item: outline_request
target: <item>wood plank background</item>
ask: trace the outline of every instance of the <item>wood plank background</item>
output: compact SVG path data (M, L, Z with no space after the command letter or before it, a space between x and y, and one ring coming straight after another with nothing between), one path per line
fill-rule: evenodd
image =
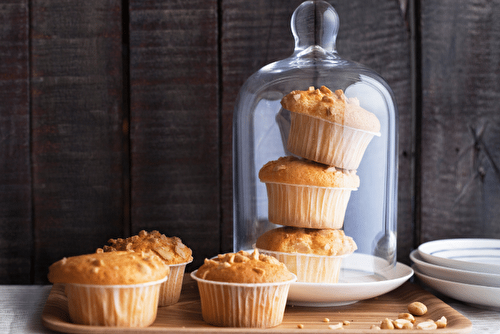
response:
M168 235L177 235L193 249L195 260L188 270L199 266L205 257L232 250L232 113L239 88L250 75L264 65L289 56L294 50L289 18L301 1L177 0L142 1L134 0L10 0L0 3L0 284L45 284L48 265L63 257L94 251L113 237L124 237L145 229L157 229ZM409 264L408 253L422 242L449 236L500 237L500 115L497 109L500 101L500 1L484 0L329 0L342 20L336 48L342 57L363 63L382 75L393 89L399 110L398 260Z

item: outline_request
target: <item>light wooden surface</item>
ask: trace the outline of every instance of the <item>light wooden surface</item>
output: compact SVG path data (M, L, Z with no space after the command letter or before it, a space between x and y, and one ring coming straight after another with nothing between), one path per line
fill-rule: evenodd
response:
M329 325L349 320L350 325L344 327L344 331L360 333L369 333L373 331L370 326L379 324L385 318L396 319L399 313L406 312L408 304L414 301L420 301L427 305L429 310L425 317L417 318L417 323L427 319L436 320L444 316L448 319L448 328L428 332L443 333L470 333L472 326L470 320L440 300L417 285L408 282L399 288L387 294L371 299L340 307L324 307L320 308L308 307L287 306L282 324L274 328L267 329L266 331L278 333L288 333L298 331L302 333L330 332ZM186 275L181 298L178 303L169 307L159 308L157 318L154 324L147 328L122 330L127 332L160 333L187 333L210 332L214 333L223 332L249 333L262 331L261 329L241 328L221 328L208 325L202 319L198 290L196 284L190 277ZM64 293L64 285L55 285L51 291L42 315L43 322L46 327L69 333L112 333L115 329L108 327L92 327L72 324L69 319L67 309L67 299ZM398 330L402 333L409 333L413 330ZM329 323L324 322L325 317L329 319ZM297 328L300 323L304 328Z
M57 333L43 326L42 321L42 313L52 288L52 285L7 285L2 285L0 288L0 333L25 333L42 334ZM497 311L472 307L463 303L442 296L438 296L451 307L469 319L472 323L472 329L471 333L500 333L500 312ZM324 312L332 312L327 315L333 320L334 312L328 310L320 309ZM303 334L303 329L295 331ZM289 333L296 330L289 329ZM447 333L443 330L438 333ZM186 289L183 293L183 299L185 294ZM303 323L307 326L307 321Z

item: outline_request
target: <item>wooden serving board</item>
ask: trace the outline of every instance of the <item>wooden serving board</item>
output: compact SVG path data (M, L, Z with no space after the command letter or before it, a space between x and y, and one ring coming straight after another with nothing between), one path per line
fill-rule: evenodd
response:
M372 325L379 325L384 318L396 319L399 313L407 312L407 305L414 301L420 301L427 305L429 311L425 316L417 318L417 323L427 319L437 320L443 316L447 317L448 323L446 328L429 331L426 333L469 333L472 329L472 324L467 318L433 295L413 283L407 282L400 287L382 296L359 302L347 306L329 307L309 307L287 306L282 324L276 327L265 330L266 332L281 333L310 333L333 332L328 326L348 320L350 324L343 327L342 331L360 333L373 333ZM148 328L120 328L118 332L135 333L258 333L264 330L251 328L228 328L216 327L206 324L202 318L198 289L196 282L187 274L184 279L183 289L179 302L175 305L159 308L156 321ZM113 333L117 332L117 327L108 327L88 326L72 324L69 319L67 301L62 284L56 284L52 287L42 314L42 322L46 328L65 333ZM397 333L403 333L422 332L414 329L412 330L397 330ZM328 323L324 321L325 317L329 319ZM387 329L375 332L387 332Z

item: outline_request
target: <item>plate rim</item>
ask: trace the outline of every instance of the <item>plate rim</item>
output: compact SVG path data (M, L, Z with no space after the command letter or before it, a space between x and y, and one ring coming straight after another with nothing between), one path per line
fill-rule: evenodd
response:
M499 301L498 304L492 303L484 303L473 301L471 301L471 298L467 298L467 296L477 296L477 293L470 293L470 289L471 290L487 292L495 291L500 297L500 287L493 287L463 283L459 282L441 279L426 275L422 273L416 268L414 268L414 272L418 279L423 283L428 286L451 298L462 301L467 303L472 304L491 307L496 308L500 308L500 298L494 299ZM450 287L453 285L459 288L452 290L458 292L453 294L445 292L443 288L440 289L439 285L444 286ZM463 293L465 289L469 290L469 293ZM481 298L477 298L480 300L485 300ZM474 300L477 300L475 297ZM429 284L428 282L432 282Z
M436 245L458 242L457 241L475 244L479 243L490 242L496 244L500 247L500 239L486 238L453 238L451 239L441 239L429 241L421 244L417 249L422 258L428 262L445 267L458 269L479 272L485 272L495 274L500 274L500 265L484 263L453 259L431 254L429 248L436 247Z
M287 303L294 305L322 306L335 305L337 302L339 305L349 302L354 303L359 301L376 297L389 292L399 287L414 275L414 270L409 266L399 262L397 262L391 272L395 272L402 271L397 277L378 281L368 282L344 283L318 283L296 282L291 284ZM319 289L319 288L329 290L328 295L334 294L336 290L342 289L342 291L350 293L345 297L337 299L325 298L321 298L322 301L317 301L317 299L312 299L306 300L303 298L299 299L290 297L290 294L295 288L300 289L306 289L309 287ZM351 293L360 287L366 288L370 293L364 293L363 296L359 297L359 293ZM381 287L379 290L373 291L373 287Z
M459 279L454 281L466 284L477 285L483 285L493 287L500 287L500 274L473 271L442 266L437 265L433 263L427 262L422 258L418 258L421 256L417 249L415 249L409 254L410 259L414 264L417 269L423 274L436 278L446 280L452 280L450 279L446 278L450 276L454 276ZM470 276L488 278L488 279L499 283L496 285L491 285L491 283L487 283L483 280L480 282L473 283L468 279L462 279L464 274L470 277ZM427 269L427 272L422 272L422 269ZM445 272L445 277L441 275ZM432 274L430 273L432 270Z

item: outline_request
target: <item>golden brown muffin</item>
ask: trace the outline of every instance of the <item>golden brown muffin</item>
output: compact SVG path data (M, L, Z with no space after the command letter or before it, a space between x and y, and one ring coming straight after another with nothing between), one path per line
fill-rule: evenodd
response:
M169 273L169 268L157 255L150 253L146 253L124 252L119 252L86 254L62 259L49 266L48 280L53 283L71 283L101 285L112 285L133 284L149 282L160 280L166 277Z
M48 277L51 283L65 283L65 293L68 299L68 312L72 323L94 326L132 327L146 327L153 323L157 314L160 286L167 280L170 270L163 260L153 253L117 251L118 252L96 253L64 258L50 266Z
M258 250L254 250L253 254L243 251L235 253L222 254L213 259L205 259L204 264L197 270L197 277L207 280L222 282L239 283L267 283L288 281L293 279L293 275L287 270L286 266L273 257L262 254L259 254Z
M256 248L287 253L296 253L311 254L331 256L341 255L354 252L357 248L356 244L352 238L345 235L342 230L324 229L309 229L289 227L282 227L270 230L261 235L256 241Z
M152 251L165 261L165 263L169 265L189 262L192 261L192 250L183 244L180 238L176 237L168 237L155 230L149 233L143 229L139 234L125 239L111 239L107 242L111 245L105 245L102 249L104 252L121 251L126 251L145 252ZM102 250L98 249L99 253Z
M204 264L196 271L191 273L191 277L196 280L198 285L203 319L208 323L216 326L233 327L248 327L265 328L277 326L282 322L290 285L297 279L286 267L275 258L261 254L256 250L252 253L241 251L234 253L222 254L213 259L206 259Z
M181 292L185 269L187 264L193 260L192 254L192 250L182 243L181 239L177 237L168 237L155 230L149 233L143 229L139 234L125 239L111 239L107 242L111 245L105 245L102 249L98 249L97 252L113 252L118 251L141 252L152 252L159 256L165 263L170 266L170 275L168 280L162 284L160 289L159 306L166 306L174 304L179 300Z
M326 120L335 123L366 131L375 132L380 131L380 123L377 117L372 113L359 106L357 99L347 99L343 91L339 89L333 93L329 88L323 86L317 90L312 87L305 91L295 90L286 95L281 102L283 108L293 112L304 114L314 117L318 117Z
M257 241L256 246L261 252L275 257L286 265L289 270L296 275L298 282L317 283L327 283L332 284L338 282L339 278L341 264L343 257L350 255L357 248L352 238L345 236L342 230L324 230L283 227L271 230L260 236Z
M288 156L269 162L260 169L259 174L260 180L266 184L268 200L268 218L270 222L279 225L323 229L338 229L342 228L349 199L352 191L357 189L360 181L355 171L342 170L306 160Z
M328 88L323 86L319 90L312 87L305 91L294 90L282 99L282 106L291 112L290 119L290 127L287 140L287 150L297 156L338 168L354 170L358 168L369 144L374 136L380 136L380 122L374 114L360 107L357 98L346 98L342 90L338 90L333 93Z
M263 166L259 172L259 179L265 183L280 183L323 187L340 188L358 188L360 184L360 180L355 171L344 170L311 161L305 159L301 159L291 156L286 156L267 163Z

